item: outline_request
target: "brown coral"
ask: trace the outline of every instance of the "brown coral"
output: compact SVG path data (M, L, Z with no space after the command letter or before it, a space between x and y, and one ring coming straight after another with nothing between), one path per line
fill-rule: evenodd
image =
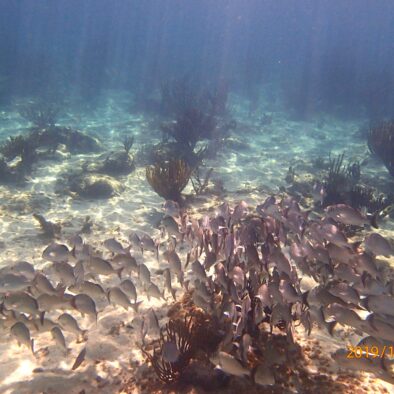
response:
M192 317L185 317L185 320L170 320L166 326L161 331L158 345L153 350L153 355L142 349L143 353L147 356L156 373L161 380L167 383L172 383L178 380L184 370L189 364L192 357L195 351L195 326L192 321ZM169 343L174 344L179 353L178 357L173 361L167 360L164 354L164 346Z
M150 166L146 168L146 176L149 183L156 193L167 200L181 201L181 193L189 181L192 171L192 169L182 160L170 160L156 163L154 166Z

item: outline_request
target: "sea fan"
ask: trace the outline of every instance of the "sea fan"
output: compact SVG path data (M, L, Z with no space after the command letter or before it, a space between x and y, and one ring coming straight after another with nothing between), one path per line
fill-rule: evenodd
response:
M149 183L156 193L167 200L180 201L182 191L186 186L189 181L192 171L185 161L181 160L172 160L168 161L164 161L157 163L153 166L146 167L146 176Z

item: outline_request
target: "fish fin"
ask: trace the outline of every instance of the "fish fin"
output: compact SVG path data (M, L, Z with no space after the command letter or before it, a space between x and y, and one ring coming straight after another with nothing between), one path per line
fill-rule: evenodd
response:
M43 327L44 321L45 311L41 312L40 313L40 322Z
M366 298L360 299L360 303L361 307L362 307L367 310L370 311L369 307L368 306L368 297L364 297Z
M327 327L328 333L331 335L329 336L333 336L333 332L334 328L337 323L336 321L332 321L332 322L327 323Z
M34 354L34 339L31 339L31 349L33 356Z
M379 228L377 221L378 221L380 215L380 211L379 210L375 212L374 212L370 218L370 222L371 226L377 229Z
M307 306L308 308L309 306L307 299L309 294L309 289L307 292L306 290L303 294L302 292L301 298L302 300L302 304Z
M141 305L143 301L138 301L140 302L136 302L132 304L131 304L134 311L137 313L140 305Z
M72 370L74 370L78 368L81 365L85 358L86 352L86 347L84 347L79 354L76 359L72 367Z
M118 275L119 279L122 279L121 275L123 270L124 270L124 267L119 268L121 269L116 270L116 271Z

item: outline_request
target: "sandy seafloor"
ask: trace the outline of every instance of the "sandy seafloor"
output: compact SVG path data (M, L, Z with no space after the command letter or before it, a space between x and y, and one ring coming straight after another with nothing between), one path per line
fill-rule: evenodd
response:
M289 166L294 166L296 174L311 166L310 160L319 157L327 158L330 151L334 154L345 153L345 159L359 160L368 159L361 171L363 179L385 191L394 190L394 182L383 165L369 155L365 140L356 133L363 122L340 120L326 116L309 122L293 121L280 109L270 108L273 123L263 127L260 122L262 111L250 116L245 104L232 97L232 111L238 125L231 138L234 143L228 143L214 159L207 161L206 166L214 168L213 177L221 179L226 191L222 196L203 195L193 199L188 212L196 218L211 212L224 200L233 204L243 199L253 207L260 203L270 194L279 194L282 187L290 186L284 181ZM39 162L29 181L22 187L0 186L0 267L22 260L28 261L49 274L50 263L43 260L41 254L48 242L40 237L40 229L32 216L33 212L43 214L46 219L62 224L62 242L81 228L86 216L90 216L94 224L91 234L83 236L85 241L103 250L102 241L113 236L127 246L130 231L145 232L156 238L161 236L157 225L162 213L161 206L163 201L150 187L145 178L145 167L138 167L132 174L119 178L126 188L121 194L108 200L84 200L56 194L55 189L57 176L69 168L74 168L95 155L65 155L62 159ZM84 343L76 343L74 334L64 332L69 350L67 357L56 346L48 333L35 335L35 357L24 347L18 347L7 331L2 330L0 338L0 393L118 393L125 375L137 379L156 379L154 373L148 367L138 347L139 339L136 331L127 326L135 316L135 311L107 306L100 312L97 326L86 318L78 320L83 328L89 328L89 338L87 344L87 361L75 372L69 371ZM160 142L159 121L148 114L128 112L131 100L127 93L109 91L98 107L81 115L71 110L58 121L60 125L70 126L99 137L106 149L122 149L120 137L131 132L137 140L132 149L133 155L144 143ZM330 360L329 354L348 343L356 344L359 338L349 330L337 329L335 338L330 337L315 327L309 340L301 329L296 332L301 345L318 340L326 359ZM0 136L3 140L9 135L15 135L29 126L16 112L1 112L0 117ZM384 392L384 386L389 393L394 388L369 374L362 373L357 379L364 382L355 390L349 387L349 392ZM152 307L156 310L161 324L165 324L168 307L165 301L150 300L140 290L138 299L143 301L141 313ZM154 273L160 266L152 254L135 252L138 262L143 262L151 269L153 282L160 284L162 279ZM332 362L324 372L316 359L312 357L309 366L311 370L335 375L336 367ZM394 239L394 222L384 221L378 231L386 237ZM138 383L131 392L145 392ZM384 260L394 268L394 258ZM187 187L185 194L191 193L192 189Z

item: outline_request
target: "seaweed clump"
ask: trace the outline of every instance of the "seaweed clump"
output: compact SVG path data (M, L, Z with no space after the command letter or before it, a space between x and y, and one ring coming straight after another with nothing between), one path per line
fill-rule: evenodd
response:
M146 167L146 177L153 190L160 196L167 200L173 200L179 202L181 201L181 193L188 183L192 173L192 170L184 160L171 160L158 162L155 165Z
M212 139L214 131L217 126L217 122L214 116L205 114L200 110L196 108L193 108L186 110L179 116L175 122L162 125L162 131L167 135L175 140L179 144L181 149L186 149L189 151L193 151L197 143L198 142L204 139Z
M183 319L171 320L160 330L160 338L157 346L153 350L153 355L142 349L142 350L152 365L158 377L164 382L168 384L178 381L182 374L189 364L196 350L196 327L191 316ZM171 356L166 355L167 349L170 350Z
M385 122L382 122L374 127L371 128L368 135L368 146L371 152L372 153L379 157L393 178L394 176L394 121L389 121Z
M20 115L25 119L34 124L38 128L44 128L54 126L56 122L56 119L60 111L61 106L55 103L50 103L38 102L36 103L32 102L28 104L23 106L18 109Z
M352 163L350 161L346 166L344 163L344 153L333 158L329 155L328 174L324 182L325 188L325 196L323 200L323 206L327 206L333 204L344 203L348 202L349 194L355 187L359 181L361 176L360 164L357 161Z

